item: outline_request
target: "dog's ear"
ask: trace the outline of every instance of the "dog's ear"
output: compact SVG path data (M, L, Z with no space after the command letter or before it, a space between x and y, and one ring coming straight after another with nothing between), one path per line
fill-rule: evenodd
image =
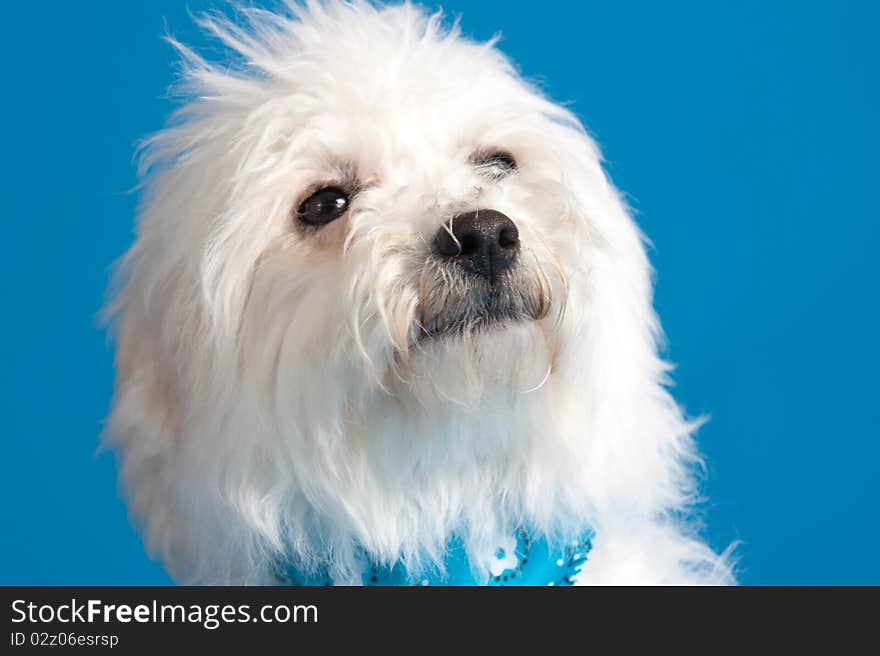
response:
M633 512L658 514L687 507L695 492L690 469L698 462L692 436L699 423L686 419L667 389L670 366L661 358L662 330L652 304L652 269L645 246L646 242L624 200L603 169L598 147L572 116L568 122L556 124L548 130L567 190L565 234L572 238L566 243L557 242L557 253L566 266L568 299L555 372L561 393L555 401L562 416L580 418L571 424L583 432L583 449L592 497L618 514L625 505Z
M230 377L236 370L236 342L253 272L262 253L288 216L286 182L273 179L279 193L269 193L253 180L264 182L271 157L280 157L277 135L287 125L275 126L271 134L253 122L252 110L268 99L266 80L233 75L179 46L183 61L179 89L188 99L165 128L142 142L138 161L143 193L138 213L135 243L119 263L106 316L115 331L117 373L113 404L103 441L117 454L123 495L152 555L159 557L175 579L186 583L199 576L197 559L204 560L204 539L199 550L192 548L207 521L204 512L195 511L197 493L210 496L209 507L220 507L217 470L208 471L203 461L218 451L215 432L192 417L212 413L217 396L231 389Z

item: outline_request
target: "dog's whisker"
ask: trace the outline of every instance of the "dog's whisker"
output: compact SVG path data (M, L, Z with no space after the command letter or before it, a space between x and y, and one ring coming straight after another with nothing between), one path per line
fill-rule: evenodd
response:
M537 391L544 386L549 379L552 372L553 367L551 362L548 366L544 376L540 382L535 386L531 388L521 391L522 394L528 394Z

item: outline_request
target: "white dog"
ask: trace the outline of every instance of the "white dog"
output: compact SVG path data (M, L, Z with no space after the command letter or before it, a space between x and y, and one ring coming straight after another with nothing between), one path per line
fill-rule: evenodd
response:
M182 583L268 583L297 579L361 584L393 571L401 581L447 581L462 560L474 582L496 581L501 570L529 579L520 561L539 542L547 560L579 536L584 540L568 583L732 583L728 557L715 554L697 536L688 512L695 497L693 430L665 388L668 366L657 356L659 326L652 308L651 272L639 231L601 167L599 151L573 114L541 96L490 43L473 43L416 7L316 1L289 7L284 15L243 8L238 21L208 16L200 21L234 53L234 62L215 66L175 41L184 61L182 88L189 99L166 129L146 141L142 164L145 192L135 243L120 265L110 313L116 323L118 380L106 437L120 458L122 486L150 548Z

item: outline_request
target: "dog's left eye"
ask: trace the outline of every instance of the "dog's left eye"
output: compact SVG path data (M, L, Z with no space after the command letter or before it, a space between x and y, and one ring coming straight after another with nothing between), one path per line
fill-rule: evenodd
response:
M518 167L516 160L509 152L499 150L480 154L475 159L475 163L482 169L489 173L494 178L499 179L507 176L516 171Z
M315 192L301 203L297 210L297 219L304 224L318 226L327 224L343 215L348 209L350 202L350 195L345 191L337 187L326 187Z

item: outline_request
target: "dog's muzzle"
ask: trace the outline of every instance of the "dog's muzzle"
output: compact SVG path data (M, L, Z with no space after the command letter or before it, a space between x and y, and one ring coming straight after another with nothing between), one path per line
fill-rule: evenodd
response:
M508 217L497 210L483 209L457 215L438 229L432 244L432 249L421 276L419 294L419 327L423 336L436 336L442 334L462 334L499 326L505 323L529 318L536 319L545 315L548 309L547 294L535 275L526 271L520 260L522 250L517 225Z

